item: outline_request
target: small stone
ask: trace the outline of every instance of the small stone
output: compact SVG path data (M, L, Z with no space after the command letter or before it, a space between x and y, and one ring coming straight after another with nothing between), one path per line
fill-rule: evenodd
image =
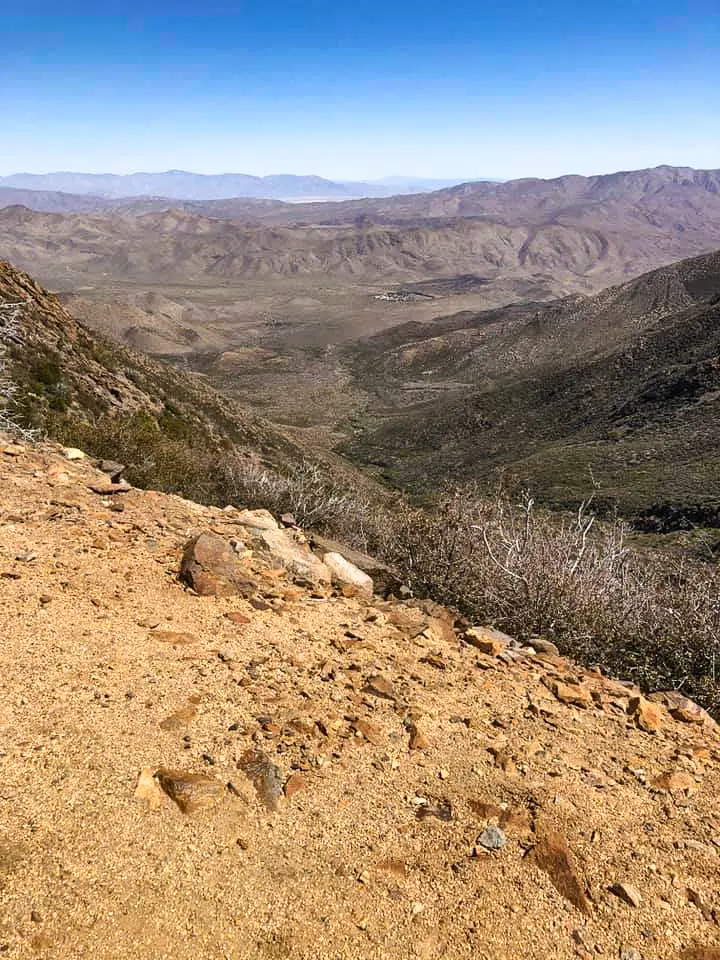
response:
M352 723L353 729L360 733L367 741L374 743L378 743L381 738L380 730L373 724L368 721L363 719L360 719Z
M233 623L239 625L246 625L252 622L250 617L243 613L236 611L226 612L225 617Z
M126 466L116 461L103 459L98 462L98 468L102 473L110 475L112 483L120 483L122 474Z
M642 902L642 897L639 891L632 885L624 883L617 883L610 888L611 892L621 899L629 905L636 908L640 906Z
M366 885L370 882L371 876L367 870L362 870L357 876L357 881L362 884Z
M37 557L37 553L32 550L26 550L22 551L15 555L15 560L20 562L24 562L26 563L34 561Z
M45 593L40 595L39 601L42 605L46 605L52 602L53 597L49 594Z
M558 648L554 643L542 638L533 638L528 641L529 646L533 648L537 653L544 654L549 654L555 656L559 656L560 652Z
M506 845L507 841L507 837L502 829L494 825L490 825L477 837L475 850L477 855L478 847L483 852L495 851L500 849Z
M66 459L73 461L74 460L81 460L86 459L86 454L80 449L72 447L66 447L62 448L62 452Z
M280 522L286 527L297 527L298 525L296 520L291 513L284 513L280 518Z
M211 776L161 768L157 771L155 775L164 792L174 801L183 813L190 814L216 805L224 797L225 787L223 783Z
M417 726L413 721L406 724L409 735L409 749L412 751L428 750L431 746L431 742L428 738Z
M662 709L656 704L639 695L631 698L628 703L628 714L634 719L637 726L642 730L652 733L658 732L662 728L663 722L663 718Z
M135 798L145 801L151 810L157 809L162 805L163 799L163 794L154 775L152 768L144 767L140 772L134 794Z
M295 772L285 781L284 791L286 798L289 800L297 793L307 789L308 784L304 775L299 772Z
M250 605L257 611L267 611L272 609L272 605L263 599L258 597L251 597L249 600Z
M473 627L465 632L463 638L466 642L487 655L495 657L502 653L510 646L514 643L513 638L501 632L489 627Z
M557 680L544 678L543 682L561 703L586 708L591 704L592 700L589 690L584 686L577 684L567 683Z
M388 679L381 674L376 674L367 678L364 689L365 691L378 697L390 700L395 700L395 695L393 685Z
M279 809L283 794L284 785L282 772L278 766L272 762L267 754L259 749L249 749L238 759L238 766L252 782L258 796L268 810L275 812Z
M114 483L109 481L98 481L89 484L88 486L91 491L101 496L113 496L119 494L123 494L132 491L132 486L124 481L118 483Z
M4 455L14 457L19 456L25 452L25 448L18 444L13 443L3 448Z
M621 945L619 956L620 960L642 960L641 954L635 947Z

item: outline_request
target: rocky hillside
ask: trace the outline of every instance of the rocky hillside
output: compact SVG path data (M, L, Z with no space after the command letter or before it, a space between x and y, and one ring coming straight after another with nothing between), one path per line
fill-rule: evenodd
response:
M10 958L278 958L557 958L621 957L629 960L718 960L718 928L720 736L707 715L675 692L649 696L558 656L549 641L526 646L431 603L383 599L363 575L334 555L312 555L299 529L281 527L266 512L211 508L113 481L79 451L20 444L0 436L0 607L5 632L0 658L4 689L0 712L0 951Z
M229 485L241 465L258 465L283 474L303 464L312 464L328 475L362 485L362 477L337 457L320 457L310 446L210 388L201 376L180 372L92 332L74 320L58 300L10 264L0 262L0 350L5 372L15 387L11 413L21 426L68 443L81 443L98 455L123 459L134 481L210 499L229 499Z

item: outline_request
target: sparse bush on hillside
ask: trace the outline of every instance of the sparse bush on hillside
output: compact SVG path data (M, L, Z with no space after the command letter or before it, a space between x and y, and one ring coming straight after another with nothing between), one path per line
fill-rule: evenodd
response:
M523 639L541 635L556 642L563 651L583 662L600 664L617 675L628 677L649 688L682 688L716 710L720 708L720 693L716 665L720 658L720 577L715 566L658 555L639 554L627 547L621 522L596 522L587 504L571 519L541 513L529 498L516 503L501 494L491 500L467 489L448 491L431 511L408 509L385 526L384 558L399 567L413 589L456 607L480 623L490 623Z

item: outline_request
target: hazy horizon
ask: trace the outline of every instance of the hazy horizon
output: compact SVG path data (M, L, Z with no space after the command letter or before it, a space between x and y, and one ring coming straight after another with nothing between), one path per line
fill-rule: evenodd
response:
M371 0L349 7L318 0L301 6L283 0L269 8L258 5L239 14L211 1L199 16L188 3L155 4L153 16L143 16L140 5L111 3L100 16L88 2L74 3L72 16L55 16L49 4L35 4L35 15L5 16L0 24L3 52L0 74L4 91L2 172L91 171L119 173L184 169L199 173L227 170L262 176L276 170L305 170L332 180L378 180L393 171L422 170L418 177L436 179L547 177L638 169L665 164L709 168L720 167L720 74L717 70L720 25L715 2L691 0L680 10L669 2L608 0L600 16L594 8L554 0L540 8L526 0L510 10L460 0L449 9L426 1L401 0L389 8ZM458 169L477 173L457 178Z

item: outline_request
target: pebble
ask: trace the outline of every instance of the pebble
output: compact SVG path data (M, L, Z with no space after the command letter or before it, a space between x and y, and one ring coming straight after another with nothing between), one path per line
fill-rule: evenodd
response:
M478 848L483 852L494 851L498 850L505 846L507 842L507 837L502 829L494 825L490 825L477 837L476 844L476 856Z
M629 905L636 908L640 906L642 902L642 897L637 888L629 884L623 883L617 883L610 888L611 892L621 899Z

